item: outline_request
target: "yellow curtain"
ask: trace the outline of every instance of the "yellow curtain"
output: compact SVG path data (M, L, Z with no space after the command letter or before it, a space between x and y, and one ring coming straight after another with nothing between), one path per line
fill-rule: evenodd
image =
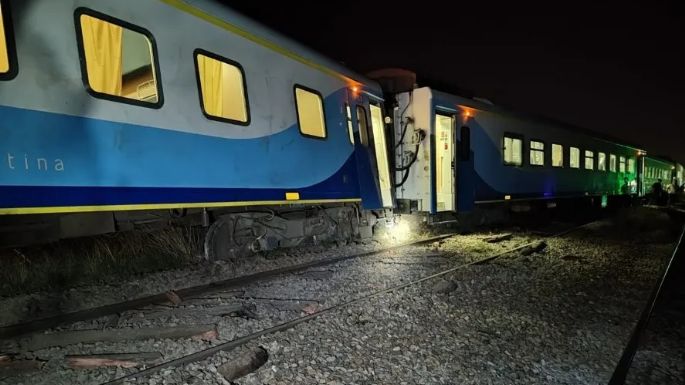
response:
M122 37L123 31L122 27L97 19L87 15L81 15L81 25L83 37L83 44L87 68L89 84L92 89L98 92L120 96L122 89Z
M0 73L5 73L9 71L9 65L8 54L7 50L5 33L1 4L0 7Z
M223 109L222 64L220 61L198 54L197 59L204 107L207 114L219 117L223 117Z

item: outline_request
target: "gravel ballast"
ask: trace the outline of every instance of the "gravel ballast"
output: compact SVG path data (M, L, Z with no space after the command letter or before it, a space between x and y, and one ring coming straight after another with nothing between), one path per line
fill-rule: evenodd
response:
M260 346L268 352L268 361L251 374L232 380L239 384L595 384L607 382L651 290L662 261L671 253L673 239L645 239L609 222L600 222L564 237L545 239L546 247L527 255L518 251L486 264L472 266L422 283L374 297L337 310L283 332L264 336L243 347L181 367L166 369L133 383L162 384L229 384L217 368ZM77 345L25 353L25 357L48 360L39 374L8 379L13 384L98 384L141 369L115 368L84 370L67 369L63 361L64 355L123 352L160 352L166 361L356 298L543 238L523 231L508 231L513 237L494 243L484 241L494 233L462 235L427 246L411 247L369 258L347 261L252 284L230 292L184 301L179 308L146 309L69 326L68 329L82 329L216 323L219 334L218 340L155 340ZM204 314L202 308L243 303L251 313L224 317ZM339 253L341 249L319 252L321 258Z

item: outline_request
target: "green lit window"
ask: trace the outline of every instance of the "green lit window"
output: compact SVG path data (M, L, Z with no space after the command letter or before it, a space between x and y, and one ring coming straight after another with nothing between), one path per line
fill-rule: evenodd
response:
M518 166L522 165L522 140L523 139L505 135L504 138L504 149L503 147L504 163L507 165L511 165Z
M619 159L619 172L621 173L625 173L626 171L626 158L622 156L620 156Z
M635 171L635 159L631 158L629 158L627 164L627 172L630 173L634 173Z
M564 149L562 145L556 144L552 144L552 166L555 167L563 167L564 165Z
M592 151L586 150L585 153L585 169L589 170L593 170L594 168L594 154Z
M569 165L572 168L580 168L580 152L579 148L575 147L570 147L569 156L570 154Z
M609 168L610 172L616 172L617 170L616 166L617 162L617 160L616 155L612 154L610 154L609 163Z
M544 164L544 143L542 142L531 140L530 143L530 165L543 166Z
M598 160L597 167L598 171L606 171L606 154L603 152L598 152Z

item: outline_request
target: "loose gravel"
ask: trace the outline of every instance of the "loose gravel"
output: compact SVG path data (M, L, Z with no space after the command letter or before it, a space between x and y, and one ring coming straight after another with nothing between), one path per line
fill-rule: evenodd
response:
M178 368L170 368L132 383L163 384L229 384L216 369L258 345L268 350L269 361L255 372L235 381L239 384L593 384L607 382L653 284L662 261L671 252L673 238L655 228L631 233L607 220L561 238L548 238L545 250L524 257L519 251L487 264L473 266L421 284L377 296L330 313L280 333L265 336L244 347ZM410 247L373 257L347 261L248 285L239 289L184 301L179 308L157 306L72 325L66 329L83 329L216 323L220 338L214 341L178 340L156 340L80 345L24 353L23 357L48 360L41 373L12 379L11 384L99 384L141 369L107 368L76 370L65 367L64 354L160 351L166 361L369 294L542 238L535 234L514 230L512 238L495 244L483 241L493 233L462 235L426 246ZM204 315L202 308L239 303L252 310L240 317L220 317ZM348 253L343 247L300 257L292 255L290 263ZM152 279L146 293L158 288Z

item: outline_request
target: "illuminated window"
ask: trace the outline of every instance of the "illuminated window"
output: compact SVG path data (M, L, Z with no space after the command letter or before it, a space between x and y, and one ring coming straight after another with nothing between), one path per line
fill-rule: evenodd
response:
M320 94L313 90L304 88L300 86L295 86L295 95L297 110L297 114L300 131L303 135L318 138L326 138L326 129L323 104L323 100Z
M10 69L9 58L9 52L7 40L5 30L5 23L4 19L5 15L3 14L2 3L0 3L0 74L4 74L8 73Z
M598 152L598 158L597 169L600 171L606 171L606 154L603 152Z
M558 144L552 144L552 166L555 167L563 167L564 165L564 153L563 146Z
M542 142L530 140L530 164L540 166L544 165L544 143Z
M98 97L140 105L157 107L161 106L161 90L158 80L159 76L155 57L156 49L149 32L141 28L119 20L88 10L82 10L77 23L78 35L80 39L79 44L85 81L89 90Z
M360 138L360 142L365 146L369 145L368 123L366 111L363 106L357 105L356 111Z
M10 17L11 16L8 4L5 0L0 0L0 80L8 80L13 79L17 72L16 56L14 50L14 42Z
M580 152L579 148L574 147L570 147L569 156L570 154L569 166L572 168L580 168Z
M346 113L346 117L348 133L350 143L354 145L353 127L352 122L352 118L351 109L349 105L345 103Z
M631 158L630 157L627 161L627 172L630 173L634 173L635 171L635 159Z
M239 64L230 60L202 50L196 50L195 57L196 74L201 96L201 106L205 115L210 119L225 121L232 123L245 124L249 123L248 101L243 71Z
M589 170L593 170L594 168L594 155L593 151L585 150L585 169Z
M626 169L626 158L622 156L620 156L619 159L619 172L624 173L625 173Z
M508 165L513 165L518 166L522 165L522 139L509 136L504 136L504 146L503 150L504 156L504 163Z
M609 164L609 168L610 172L615 172L617 171L616 166L617 162L616 155L612 154L610 154L610 156L609 160L610 160Z

